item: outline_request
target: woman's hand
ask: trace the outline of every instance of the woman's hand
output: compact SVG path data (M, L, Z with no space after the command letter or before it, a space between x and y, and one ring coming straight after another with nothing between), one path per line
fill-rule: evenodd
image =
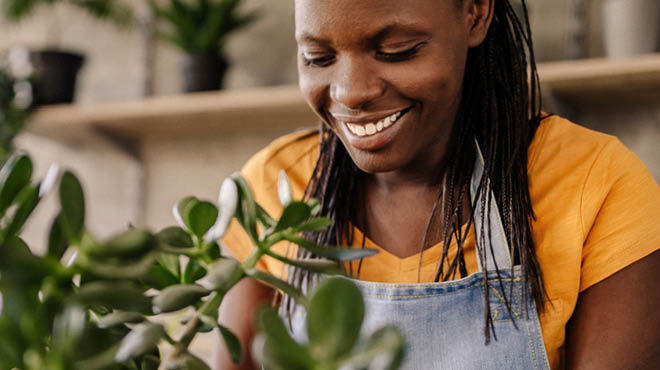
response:
M219 343L217 350L217 368L224 370L248 370L257 369L252 361L251 348L250 346L256 332L255 321L256 313L259 307L264 304L270 304L273 298L274 290L250 278L245 278L231 289L223 301L220 312L220 323L224 326L228 328L239 337L243 350L243 359L242 363L237 365L232 362L224 343Z
M657 251L620 271L599 283L589 288L580 294L575 311L567 326L566 351L566 369L591 370L659 369L660 363L660 251Z

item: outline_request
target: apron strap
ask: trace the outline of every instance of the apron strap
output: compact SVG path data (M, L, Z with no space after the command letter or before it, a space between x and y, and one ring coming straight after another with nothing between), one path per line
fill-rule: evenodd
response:
M475 137L476 157L474 169L472 176L470 194L474 211L474 221L476 241L476 253L479 272L483 272L481 260L483 252L485 248L486 264L487 271L493 271L497 269L503 270L512 268L511 253L495 198L491 189L490 194L490 203L482 210L480 196L477 192L484 170L484 159L478 143ZM485 220L484 231L485 235L481 235L482 223L482 216L484 211L489 212L488 216ZM480 241L485 240L484 246ZM490 248L492 244L492 255Z

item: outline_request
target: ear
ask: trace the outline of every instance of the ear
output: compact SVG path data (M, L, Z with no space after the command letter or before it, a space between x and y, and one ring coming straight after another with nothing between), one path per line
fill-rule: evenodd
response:
M470 48L478 46L484 41L490 27L493 17L495 6L494 2L498 0L467 0L466 19L468 30L468 44Z

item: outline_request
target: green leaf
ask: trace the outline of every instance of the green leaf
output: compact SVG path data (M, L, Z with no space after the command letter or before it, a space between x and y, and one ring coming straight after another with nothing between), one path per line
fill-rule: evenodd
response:
M295 301L303 306L307 306L307 302L303 294L297 289L291 285L284 281L277 278L272 275L256 269L250 269L245 271L246 274L254 279L261 281L275 288L280 290L286 294L292 297Z
M86 305L97 304L118 310L144 312L151 312L152 304L151 299L145 296L142 291L130 283L125 282L95 281L83 285L73 297L74 301Z
M166 313L180 310L196 303L203 297L207 296L211 292L201 286L192 284L182 284L178 285L170 286L161 291L153 300L153 311L156 313Z
M190 259L187 263L184 272L182 276L182 282L185 284L189 284L193 283L206 275L206 269L193 259Z
M125 311L115 311L107 315L100 317L98 323L98 327L103 329L112 327L123 324L129 323L133 324L142 322L146 319L144 316L138 313Z
M377 363L378 369L389 370L395 370L399 368L404 356L405 344L404 339L399 330L393 326L386 326L376 331L368 338L365 346L352 354L348 357L339 363L342 368L358 369L369 368Z
M207 274L198 283L207 289L213 291L218 290L226 292L238 282L244 273L239 262L231 258L225 258L217 261L210 266L209 266Z
M180 279L176 277L168 270L159 264L154 264L151 269L148 275L143 278L143 282L151 287L159 290L167 287L168 286L175 285L180 283Z
M69 240L73 244L77 244L84 225L85 213L85 202L82 187L75 175L68 171L62 175L59 194L62 209L61 211L62 219L61 217L62 226Z
M239 174L232 177L238 186L240 201L240 207L238 207L236 217L243 226L245 230L255 243L258 241L258 236L256 227L257 213L257 205L255 201L251 190L246 180Z
M169 359L167 359L164 368L168 370L212 370L204 361L197 357L189 353L184 353Z
M342 248L326 246L326 247L317 246L314 242L292 234L288 233L284 235L284 239L293 243L294 243L318 256L338 261L346 261L359 259L371 256L377 254L378 250L365 248L361 249L353 248Z
M61 226L60 225L60 219L61 215L58 215L53 221L50 230L48 240L48 250L47 254L52 257L59 260L64 254L69 245Z
M158 357L151 355L147 355L142 358L140 366L140 370L158 370L160 364L160 360Z
M159 242L175 248L189 249L194 247L193 241L189 234L185 230L180 227L173 226L164 229L159 232L156 237Z
M324 361L329 360L336 360L349 353L357 341L362 324L365 310L364 303L361 293L357 286L346 278L329 278L320 283L316 291L311 298L307 315L307 326L311 352L313 357Z
M268 228L272 228L276 226L277 222L277 221L270 216L261 206L257 204L257 215L258 219L262 224L263 225Z
M186 217L183 215L187 215L190 210L195 204L199 202L197 198L193 196L187 196L179 201L178 203L174 205L172 212L175 219L179 225L183 228L189 229L188 223L186 221Z
M156 258L158 264L168 271L177 281L180 280L181 275L180 264L180 260L178 255L174 255L165 253L157 253Z
M149 323L147 324L138 324L122 341L114 359L120 363L124 362L147 353L155 349L160 340L165 334L165 330L161 325Z
M243 353L240 341L236 335L224 326L218 324L217 326L223 339L231 358L233 363L237 364L241 363L243 357Z
M87 259L82 256L78 256L77 264L90 274L99 277L106 279L114 279L118 280L129 279L142 279L148 276L151 271L155 261L155 255L152 253L148 253L137 261L124 259L108 259L107 262L98 260Z
M89 255L95 258L119 257L128 258L141 256L152 250L155 245L156 240L150 232L141 229L133 228L113 237L102 245L96 245L89 250Z
M7 161L0 171L0 215L4 215L4 213L7 209L14 201L15 198L24 187L30 183L33 167L31 159L27 155L13 156Z
M322 209L322 206L319 200L315 198L311 198L306 201L306 202L309 207L310 207L312 216L315 216L319 214Z
M263 307L258 313L258 323L266 338L264 358L266 369L272 366L290 370L305 370L314 368L313 363L307 349L294 341L289 334L284 324L278 315L276 310L271 307Z
M283 230L287 228L297 226L307 220L311 215L311 210L309 206L303 202L295 201L289 203L284 209L283 213L278 223L275 228L275 231Z
M327 228L333 225L334 221L330 219L326 218L313 218L315 219L310 219L306 221L299 226L297 228L299 232L321 232L327 230Z
M271 257L276 259L289 265L295 266L312 272L330 274L335 274L340 273L340 269L337 262L329 260L309 259L300 259L292 260L267 250L266 254Z
M204 201L200 201L190 208L188 212L183 214L184 219L192 233L196 235L197 237L202 238L207 231L214 225L218 215L218 210L216 206L209 202Z
M10 223L3 231L3 237L6 238L19 233L28 218L39 202L39 198L38 196L39 190L38 186L28 186L22 189L16 198L17 208Z

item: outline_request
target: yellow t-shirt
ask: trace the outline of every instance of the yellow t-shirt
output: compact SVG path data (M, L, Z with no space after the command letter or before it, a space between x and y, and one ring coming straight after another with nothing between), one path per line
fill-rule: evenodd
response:
M532 226L533 238L550 303L546 303L539 320L552 370L561 368L566 325L574 310L579 293L660 248L660 189L641 161L614 137L588 130L559 117L553 116L543 120L528 151L528 167L531 199L537 219ZM279 171L283 169L290 176L294 197L300 198L310 177L319 154L319 138L316 132L299 132L280 138L254 156L241 171L254 190L256 199L271 215L280 216L282 209L277 197L277 180ZM378 249L380 253L363 261L359 278L369 281L413 283L418 281L419 254L400 259L367 239L365 246ZM222 241L238 259L245 259L251 248L250 240L235 221ZM423 252L421 264L421 282L432 282L443 247L440 243ZM468 273L477 272L473 229L464 250ZM282 275L282 263L265 257L258 266L277 275ZM287 253L288 244L279 244L273 249L282 254ZM361 242L362 234L355 229L355 241ZM455 244L450 249L450 260L455 254Z

